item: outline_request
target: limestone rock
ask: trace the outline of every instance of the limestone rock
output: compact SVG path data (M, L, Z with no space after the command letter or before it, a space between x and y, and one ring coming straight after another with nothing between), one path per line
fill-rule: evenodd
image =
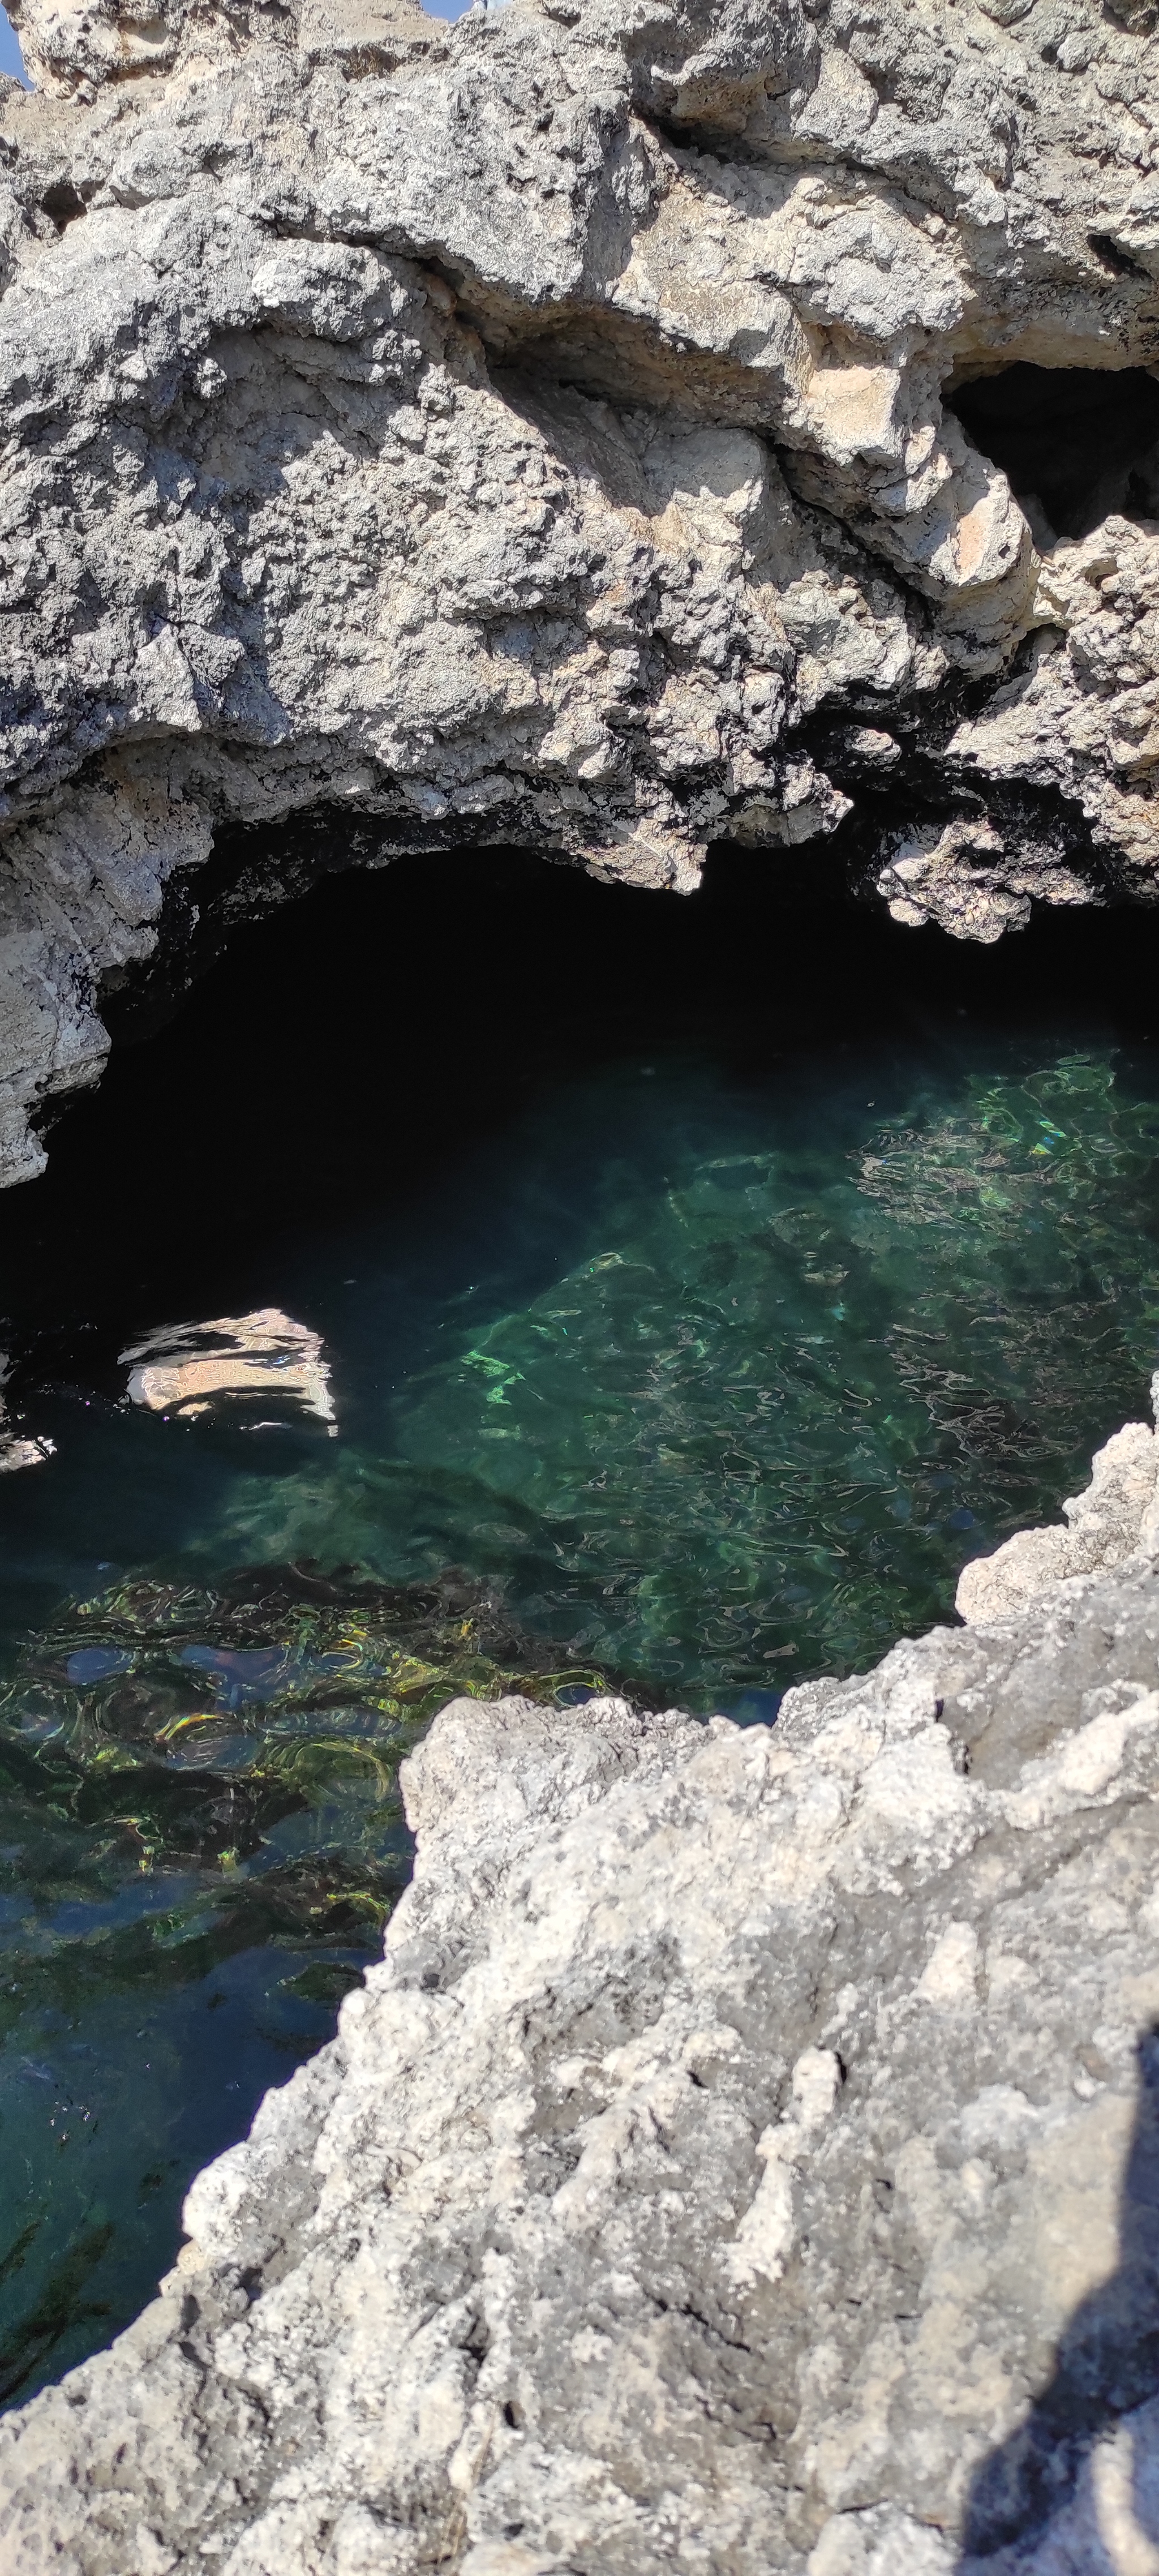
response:
M649 2576L675 2566L746 2576L1146 2576L1159 2551L1159 1575L1139 1545L1118 1570L1072 1575L1008 1616L899 1645L871 1675L791 1691L775 1729L638 1714L615 1699L556 1714L522 1700L451 1703L405 1770L417 1869L364 1988L346 2000L337 2040L262 2104L249 2138L198 2177L185 2206L189 2240L157 2301L116 2344L0 2425L0 2562L9 2576L165 2576L212 2566L231 2576L407 2576L441 2565L475 2576ZM1138 1539L1153 1488L1154 1435L1134 1425L1103 1453L1092 1490Z
M977 1622L1014 1615L1050 1588L1077 1575L1115 1570L1135 1560L1159 1558L1159 1434L1142 1422L1125 1425L1093 1459L1091 1486L1063 1504L1066 1524L1018 1533L991 1554L967 1564L959 1581L955 1606L963 1620ZM1159 1374L1152 1381L1152 1407L1159 1418Z
M1044 902L1155 897L1159 874L1159 342L1158 44L1147 14L1083 0L882 0L869 21L853 1L521 0L446 25L407 0L13 0L35 89L0 94L0 592L7 648L0 691L0 1179L34 1174L53 1100L98 1076L108 1047L100 996L146 971L189 875L231 828L327 813L353 859L473 841L541 847L610 879L690 892L709 841L733 838L770 853L838 833L850 871L905 919L989 939Z
M14 1432L10 1425L3 1389L9 1373L9 1358L6 1352L0 1350L0 1473L17 1472L24 1468L44 1463L55 1451L55 1443L47 1436L23 1437Z
M151 1411L188 1420L203 1414L222 1399L254 1398L286 1404L325 1422L332 1437L338 1433L329 1362L324 1359L322 1337L278 1308L263 1308L244 1315L158 1328L119 1356L130 1369L126 1392L129 1401Z

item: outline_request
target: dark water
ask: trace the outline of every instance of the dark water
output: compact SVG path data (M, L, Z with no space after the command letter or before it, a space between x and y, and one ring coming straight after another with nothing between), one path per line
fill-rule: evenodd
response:
M173 2253L189 2173L246 2127L257 2097L325 2036L407 1873L396 1761L444 1697L516 1680L561 1709L605 1673L648 1695L762 1720L793 1678L867 1664L899 1634L948 1615L961 1563L1075 1490L1094 1445L1141 1404L1159 1346L1159 1078L1149 1021L1159 939L1147 918L1050 922L988 956L778 896L774 860L720 862L697 902L616 893L529 862L471 858L338 883L234 949L166 1032L118 1055L103 1091L62 1123L48 1180L5 1200L0 1275L15 1429L56 1444L46 1462L0 1481L0 2393L20 2397L107 2338L143 2301ZM322 1336L338 1433L288 1400L216 1404L194 1419L129 1406L120 1352L158 1326L276 1307Z

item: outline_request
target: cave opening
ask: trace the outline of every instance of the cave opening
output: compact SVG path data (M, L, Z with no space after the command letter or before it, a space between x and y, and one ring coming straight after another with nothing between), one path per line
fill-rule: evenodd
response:
M322 876L307 893L232 928L192 986L112 994L101 1003L115 1043L100 1086L76 1095L47 1131L48 1171L4 1196L0 1315L22 1334L47 1312L88 1323L139 1296L142 1326L159 1298L206 1297L226 1266L234 1301L258 1293L267 1233L298 1200L326 1227L350 1207L389 1200L530 1103L577 1051L602 1061L682 1044L714 1048L746 1078L791 1054L804 1063L856 1044L936 1047L959 1018L999 1030L1014 1018L1053 1029L1059 1013L1150 1030L1159 953L1159 913L1119 906L1074 912L1037 905L1030 929L988 948L898 926L854 895L832 843L781 854L720 847L691 898L596 882L581 869L515 850L448 850ZM245 881L259 883L265 841L271 876L293 886L291 827L246 836ZM213 1209L211 1227L191 1220L195 1209Z
M1150 1297L1159 1251L1159 912L1040 913L1017 939L973 949L851 904L831 856L716 852L694 898L610 886L523 853L457 851L329 877L269 919L238 929L173 1019L114 1053L103 1084L59 1120L45 1177L9 1194L0 1255L7 1430L41 1447L39 1462L0 1476L0 1834L9 1866L0 1931L0 2208L0 2404L25 2397L129 2321L175 2255L189 2176L244 2133L260 2094L330 2034L341 1993L358 1982L410 1867L394 1786L399 1757L447 1698L520 1688L558 1714L609 1681L641 1700L769 1723L793 1679L869 1665L901 1634L946 1617L963 1559L1056 1512L1108 1430L1134 1412L1157 1350ZM85 2144L62 2158L54 2104ZM251 856L286 863L285 831Z
M1003 470L1041 542L1083 536L1113 512L1138 520L1159 518L1159 384L1148 370L1051 369L1022 362L951 387L945 399L976 447Z

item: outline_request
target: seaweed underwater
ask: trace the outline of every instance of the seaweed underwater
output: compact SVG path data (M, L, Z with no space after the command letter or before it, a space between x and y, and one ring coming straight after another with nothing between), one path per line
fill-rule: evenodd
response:
M1155 1216L1159 1099L1149 1050L954 1025L948 1031L737 1066L719 1046L673 1044L560 1064L542 1091L403 1195L384 1152L380 1194L333 1224L297 1200L289 1233L246 1214L241 1258L157 1271L143 1239L70 1358L63 1326L26 1347L4 1389L11 1437L40 1461L3 1479L6 1667L0 1686L0 2401L22 2397L109 2338L142 2306L175 2252L187 2179L244 2132L262 2094L328 2037L410 1872L398 1763L443 1702L515 1688L558 1706L609 1681L637 1698L768 1721L795 1677L869 1664L898 1634L946 1617L962 1560L1021 1523L1054 1515L1097 1440L1136 1406L1159 1341ZM196 1300L209 1322L159 1326Z
M552 1702L602 1686L600 1671L548 1655L516 1630L491 1591L451 1571L428 1585L389 1585L358 1570L300 1564L245 1569L209 1587L140 1578L66 1607L52 1627L30 1641L0 1699L0 1787L6 1824L0 1875L0 2037L28 2042L11 2063L1 2121L9 2171L17 2165L22 2096L32 2095L39 2117L26 2125L26 2203L8 2201L9 2240L0 2246L0 2400L7 2402L122 2321L152 2285L189 2158L157 2153L183 2085L180 2037L148 2026L152 2009L169 2022L180 1990L214 2014L229 2006L222 1973L242 1958L263 1966L268 2044L258 2093L324 2037L343 1994L358 1980L410 1870L398 1782L398 1764L448 1698L513 1690ZM151 2049L145 2072L163 2080L136 2100L136 2057L109 2041L121 2005ZM229 2134L238 2123L236 2073L226 2081ZM70 2190L59 2168L68 2156L81 2169ZM218 2025L225 2063L237 2037ZM44 2086L55 2097L46 2128Z

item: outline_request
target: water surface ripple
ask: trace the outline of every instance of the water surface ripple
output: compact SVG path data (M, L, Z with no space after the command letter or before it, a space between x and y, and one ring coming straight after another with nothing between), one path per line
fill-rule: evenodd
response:
M512 1071L493 1022L463 1022L440 1129L398 1111L422 1007L394 1025L394 1066L360 1096L333 1032L298 1085L247 1002L241 968L220 969L179 1027L111 1075L107 1099L62 1132L58 1172L5 1249L11 1436L43 1445L43 1460L0 1478L0 2398L17 2399L103 2341L140 2306L176 2248L180 2199L192 2170L245 2128L257 2097L332 2029L336 2004L373 1950L409 1866L396 1766L443 1698L516 1685L566 1710L605 1675L651 1699L768 1721L792 1679L867 1665L900 1633L948 1616L961 1564L1076 1489L1094 1445L1134 1412L1159 1349L1159 1066L1141 1017L1076 1006L976 1008L979 964L961 967L971 1001L886 993L840 1015L820 984L805 1017L758 1003L753 969L733 1006L710 959L711 1011L616 990L594 1011L583 943L551 1037ZM209 1036L222 1057L218 1109L250 1099L250 1142L205 1143ZM230 1396L227 1325L254 1315L246 1386ZM164 1327L198 1367L196 1406L182 1405ZM605 937L606 892L560 895ZM934 952L907 941L901 981Z

